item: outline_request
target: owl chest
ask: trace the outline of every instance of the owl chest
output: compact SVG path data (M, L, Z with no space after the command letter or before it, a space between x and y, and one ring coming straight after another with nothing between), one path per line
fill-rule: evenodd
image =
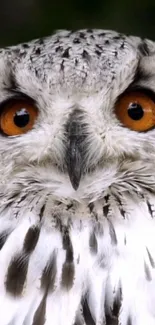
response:
M149 294L150 283L154 283L155 273L155 225L153 213L153 199L141 201L138 197L135 201L130 197L119 197L112 195L107 195L102 199L93 203L81 204L68 200L61 202L57 199L41 197L39 201L34 198L22 209L23 201L16 203L12 208L12 214L8 214L8 210L0 220L1 231L0 272L0 306L12 306L9 314L1 313L0 323L6 325L15 318L15 324L37 325L39 314L46 316L47 322L53 318L53 324L74 324L75 320L85 319L86 324L98 324L109 317L123 318L122 324L124 325L129 313L114 315L113 311L116 301L124 311L127 302L129 310L133 308L132 303L134 295L136 302L145 293L150 305L153 293ZM88 323L85 308L89 310L92 320L97 323ZM87 307L83 302L87 302ZM51 313L51 303L53 308Z

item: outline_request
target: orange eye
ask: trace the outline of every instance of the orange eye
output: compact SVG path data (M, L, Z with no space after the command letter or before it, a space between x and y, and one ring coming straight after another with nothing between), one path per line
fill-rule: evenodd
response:
M0 114L0 128L2 132L6 135L10 136L19 135L27 132L32 129L38 114L38 111L36 107L27 100L12 100L7 103L4 106L1 113Z
M146 131L154 127L155 125L155 102L147 95L138 91L136 92L127 93L120 97L120 98L117 102L115 108L115 112L118 118L123 125L133 130L138 131Z

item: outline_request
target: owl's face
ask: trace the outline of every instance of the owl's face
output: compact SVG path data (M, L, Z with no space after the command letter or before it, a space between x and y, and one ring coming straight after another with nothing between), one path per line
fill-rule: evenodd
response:
M76 199L89 198L93 199L100 196L102 191L123 179L125 184L129 185L129 180L135 180L136 184L144 182L145 174L155 175L154 159L155 149L155 110L154 105L155 79L155 44L150 41L143 41L139 38L126 37L111 31L92 30L75 32L61 31L50 37L14 47L2 49L0 53L0 98L1 120L0 147L0 162L1 184L8 192L10 188L21 189L25 186L29 192L42 188L62 197L71 197ZM9 116L11 108L14 113ZM7 131L14 127L13 132Z

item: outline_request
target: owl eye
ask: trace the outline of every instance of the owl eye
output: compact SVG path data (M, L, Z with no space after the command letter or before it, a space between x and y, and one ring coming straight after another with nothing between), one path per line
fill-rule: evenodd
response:
M25 133L32 129L38 114L38 110L36 106L31 103L27 100L10 100L9 102L5 103L0 114L0 129L2 133L8 136L20 135Z
M155 125L155 103L151 97L146 94L142 92L130 92L132 93L127 93L121 96L117 102L115 107L115 111L116 115L122 124L127 127L135 131L146 131L154 127Z

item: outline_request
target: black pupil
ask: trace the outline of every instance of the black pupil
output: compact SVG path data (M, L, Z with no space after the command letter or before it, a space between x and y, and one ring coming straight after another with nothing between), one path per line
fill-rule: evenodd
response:
M15 113L14 118L14 122L16 126L21 128L26 126L29 122L30 116L29 117L29 112L24 108L23 108L19 110Z
M131 119L135 120L139 120L143 117L144 113L143 109L141 105L135 102L134 104L134 102L130 104L128 108L128 114Z

